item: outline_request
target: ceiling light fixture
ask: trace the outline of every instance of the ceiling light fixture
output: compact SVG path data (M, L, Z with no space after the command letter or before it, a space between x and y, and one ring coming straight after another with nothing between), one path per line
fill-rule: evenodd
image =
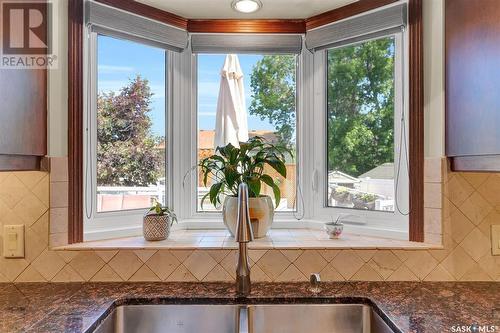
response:
M239 12L244 13L251 13L255 12L261 8L262 6L262 2L258 0L234 0L231 5L233 9Z

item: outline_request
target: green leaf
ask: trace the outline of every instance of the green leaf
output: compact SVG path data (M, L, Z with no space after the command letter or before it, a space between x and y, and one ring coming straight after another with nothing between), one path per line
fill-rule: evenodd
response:
M207 198L208 196L209 198L210 193L211 192L207 193L202 197L201 202L201 206L202 210L203 208L204 203Z
M210 201L215 207L219 201L220 203L219 196L219 195L223 186L223 184L222 182L218 182L220 183L213 184L210 189L209 193L210 199Z
M249 187L251 193L249 193L249 196L252 197L259 197L261 189L261 183L258 177L251 177L247 179L247 183ZM253 192L253 196L252 194Z
M234 184L238 177L238 173L235 169L237 168L233 167L235 166L229 165L224 169L224 174L225 180L229 188L232 188Z
M279 204L281 199L281 193L279 187L269 175L262 175L260 179L266 184L272 188L275 199L275 204L277 208Z
M285 164L282 161L275 157L272 157L267 159L264 161L279 173L279 174L285 178L286 178L287 172Z

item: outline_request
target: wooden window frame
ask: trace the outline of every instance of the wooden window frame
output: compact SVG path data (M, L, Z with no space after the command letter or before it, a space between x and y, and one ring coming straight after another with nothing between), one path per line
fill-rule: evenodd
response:
M83 242L83 64L83 0L69 0L68 15L68 83L68 129L68 164L69 184L68 243ZM422 0L409 0L409 107L409 171L410 195L409 240L421 242L424 240L424 118L423 45ZM187 20L176 15L133 1L97 0L105 4L115 6L121 9L135 12L160 21L197 32L242 32L242 26L247 33L293 33L302 32L392 3L399 0L364 0L303 20Z

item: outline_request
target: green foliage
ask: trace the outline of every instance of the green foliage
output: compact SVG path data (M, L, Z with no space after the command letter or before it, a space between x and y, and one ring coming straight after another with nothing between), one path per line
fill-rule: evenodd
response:
M328 98L327 102L328 112L328 170L339 170L355 177L384 163L393 161L394 139L394 72L394 38L384 38L346 47L328 50L328 82L327 86ZM252 101L249 109L251 114L257 115L273 124L276 128L281 141L290 147L296 120L295 115L295 57L287 55L282 56L265 56L256 64L251 75Z
M261 120L267 119L270 123L274 125L280 142L288 147L292 147L294 138L296 117L295 113L296 107L295 83L296 81L296 60L295 56L289 55L273 55L271 56L265 56L257 62L251 74L251 80L252 100L249 110L250 114L259 116Z
M384 38L351 46L328 50L328 98L327 102L328 110L328 170L339 170L356 177L384 163L393 161L394 147L394 49L394 38Z
M163 138L155 137L151 132L152 121L149 116L151 99L152 95L148 81L138 76L116 94L112 92L99 94L97 104L97 120L98 124L97 137L97 185L140 186L145 186L156 183L159 177L163 174L164 163L162 153L157 147Z
M166 216L170 218L171 224L176 223L177 223L177 217L173 210L167 207L161 205L161 203L157 202L149 209L148 213L154 212L154 214L161 216Z
M272 188L275 199L276 206L278 206L281 198L281 193L279 187L271 176L264 173L264 168L267 164L285 178L287 174L285 163L286 155L292 155L290 150L285 146L280 144L274 145L262 138L257 136L249 139L247 142L240 142L240 148L235 147L231 144L221 147L217 147L215 154L201 160L199 164L203 177L203 182L206 187L211 182L211 186L209 191L202 199L202 204L208 198L213 205L216 206L221 203L221 196L226 195L237 196L239 183L247 182L249 189L249 197L259 197L262 189L262 182Z

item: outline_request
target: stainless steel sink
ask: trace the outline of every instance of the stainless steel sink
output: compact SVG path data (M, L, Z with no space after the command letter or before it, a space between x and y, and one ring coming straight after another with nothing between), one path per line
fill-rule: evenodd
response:
M95 333L154 333L158 332L179 333L300 333L394 333L387 324L367 305L354 304L267 304L265 305L129 305L117 307L96 329Z
M383 333L394 333L389 327L371 307L367 305L355 304L312 304L276 305L265 305L249 306L248 313L249 332L298 333Z

